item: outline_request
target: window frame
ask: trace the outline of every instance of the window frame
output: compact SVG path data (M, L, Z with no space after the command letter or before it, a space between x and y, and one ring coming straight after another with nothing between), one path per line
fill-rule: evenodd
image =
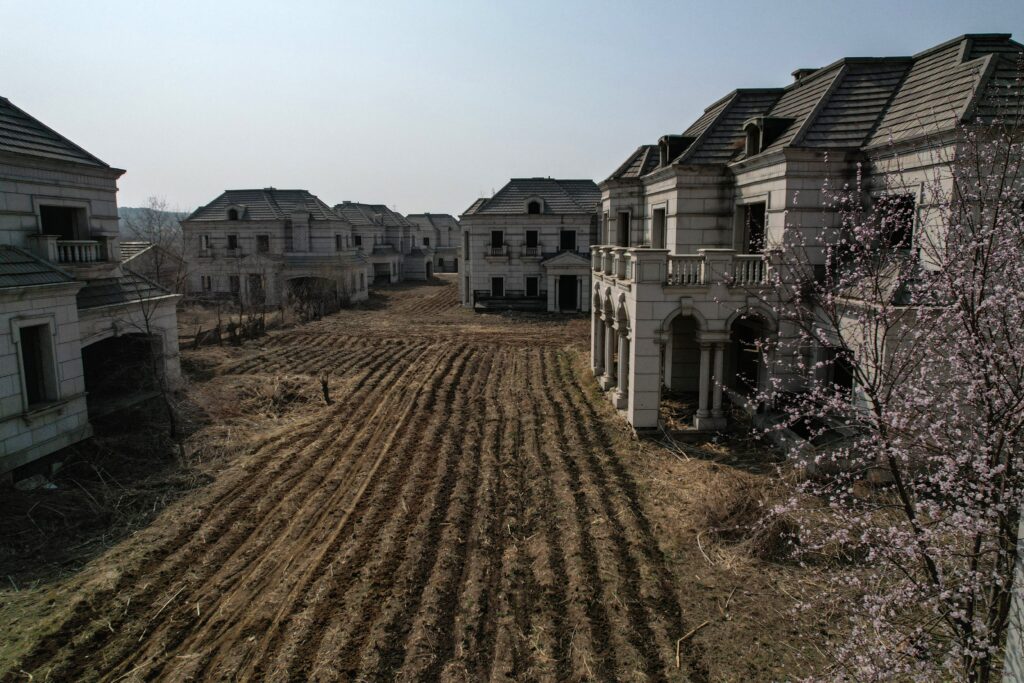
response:
M33 412L62 401L61 381L57 356L56 321L53 314L41 316L17 317L11 318L11 337L18 365L18 375L22 413ZM51 385L45 388L48 395L46 400L33 404L29 404L26 369L21 336L22 328L45 327L44 338L50 342L44 350L44 382Z

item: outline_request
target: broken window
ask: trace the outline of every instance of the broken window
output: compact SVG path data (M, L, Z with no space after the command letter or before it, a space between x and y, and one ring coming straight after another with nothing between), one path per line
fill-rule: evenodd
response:
M54 346L49 324L37 324L20 327L18 340L24 391L24 406L28 408L58 400L58 393L54 363Z
M759 254L764 251L766 234L766 203L761 203L743 205L743 213L744 251L748 254Z
M911 194L899 194L878 197L875 201L874 215L878 223L879 234L882 246L892 248L910 248L912 244L915 215L915 197Z
M257 235L257 253L269 253L270 249L270 244L269 235Z
M48 206L44 205L39 207L41 235L56 235L62 240L70 240L87 239L86 220L86 210L80 207Z

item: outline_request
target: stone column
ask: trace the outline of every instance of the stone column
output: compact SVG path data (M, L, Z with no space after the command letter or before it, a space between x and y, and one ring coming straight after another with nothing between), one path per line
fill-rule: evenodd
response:
M662 382L666 388L672 389L672 371L674 338L670 331L664 334L664 348L662 374Z
M710 354L712 346L708 343L700 343L699 387L699 397L698 410L696 414L697 419L710 416L709 408L710 381L711 359Z
M617 388L615 399L615 406L620 409L625 409L628 403L628 397L629 375L630 371L629 362L629 349L628 330L623 323L618 323L617 328L618 349Z
M614 329L610 320L605 320L603 333L604 349L605 358L604 363L603 388L607 390L615 385L616 381L616 377L614 361L614 355L615 351L614 346Z
M595 375L599 377L604 373L604 324L601 318L599 310L595 309L592 313L592 368Z
M712 410L711 415L715 418L720 418L724 417L724 413L722 409L722 402L723 384L724 378L723 374L725 342L716 342L714 345L714 374L713 391Z

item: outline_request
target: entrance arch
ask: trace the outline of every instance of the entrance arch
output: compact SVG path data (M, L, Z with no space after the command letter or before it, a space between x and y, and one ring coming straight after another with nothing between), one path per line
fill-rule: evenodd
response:
M728 329L730 339L726 356L725 371L726 386L745 396L751 396L768 388L769 380L766 359L776 327L761 312L749 310L735 315L730 319Z

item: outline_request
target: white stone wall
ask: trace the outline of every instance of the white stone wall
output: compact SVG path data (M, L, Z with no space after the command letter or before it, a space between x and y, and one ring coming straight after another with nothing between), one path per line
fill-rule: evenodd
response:
M91 434L86 407L79 324L75 296L82 284L74 284L14 290L0 290L0 477L17 467L85 438ZM48 324L52 337L58 394L58 401L27 413L15 333L19 323Z
M592 217L588 215L490 215L463 216L461 222L464 235L468 236L469 253L463 253L460 263L460 300L467 306L472 305L473 290L490 291L493 277L504 277L504 290L526 290L526 277L538 277L540 291L547 290L546 273L542 260L559 252L561 230L575 230L577 252L587 259L591 242ZM492 230L503 230L507 256L490 256ZM536 230L538 234L538 256L526 255L526 230ZM589 281L584 281L583 293L589 291ZM580 302L586 311L587 296ZM588 273L582 275L589 280Z

